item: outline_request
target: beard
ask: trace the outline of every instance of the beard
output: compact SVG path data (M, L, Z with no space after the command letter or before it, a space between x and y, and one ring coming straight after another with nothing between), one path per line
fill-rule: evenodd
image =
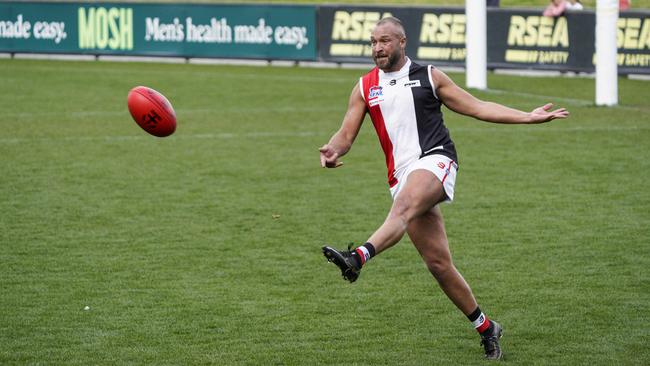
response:
M379 58L374 54L373 59L378 68L384 71L396 71L391 69L398 63L401 58L401 53L398 48L396 51L388 55L387 57Z

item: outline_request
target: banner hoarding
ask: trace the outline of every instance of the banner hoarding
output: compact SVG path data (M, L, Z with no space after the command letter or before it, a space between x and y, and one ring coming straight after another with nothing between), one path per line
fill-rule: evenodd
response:
M439 65L465 67L465 41L466 20L463 8L360 6L219 5L179 4L4 2L0 2L0 52L12 52L132 55L155 56L309 60L371 63L370 33L376 22L383 17L391 15L401 18L408 36L407 55L421 62ZM569 13L557 18L541 16L541 10L487 8L488 68L516 68L584 72L595 72L595 13L588 10ZM621 11L617 25L618 73L650 73L650 12L646 11Z
M411 7L406 8L371 6L321 6L318 17L320 46L319 55L324 61L343 62L369 62L371 55L369 40L371 31L375 23L384 16L393 15L402 20L408 37L406 52L412 58L421 62L440 65L464 67L466 54L465 41L466 19L463 8L445 8ZM487 25L487 63L489 68L515 68L583 72L594 72L595 68L595 15L593 11L572 12L558 18L542 16L541 11L516 9L488 8ZM617 33L619 73L650 73L650 12L629 11L620 13Z
M0 52L40 52L201 57L218 57L310 60L316 59L316 8L312 6L200 5L133 4L127 3L27 3L9 2L0 4Z

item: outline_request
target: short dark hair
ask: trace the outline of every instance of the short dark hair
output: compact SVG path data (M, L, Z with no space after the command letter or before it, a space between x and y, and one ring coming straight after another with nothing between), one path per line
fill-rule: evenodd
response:
M398 35L401 37L406 38L406 35L404 27L401 21L397 18L392 16L388 16L388 17L383 18L377 22L376 26L379 26L388 23L392 24L396 26L398 30Z

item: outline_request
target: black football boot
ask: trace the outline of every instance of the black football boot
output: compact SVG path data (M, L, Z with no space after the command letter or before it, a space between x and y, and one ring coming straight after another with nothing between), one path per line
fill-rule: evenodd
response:
M485 358L489 360L501 360L503 356L499 343L499 340L502 336L502 328L500 324L494 321L491 321L491 327L485 332L481 336L481 344L484 348L485 352Z
M352 283L352 282L356 281L360 274L361 266L359 263L359 259L354 251L353 251L349 245L348 250L341 251L325 245L322 249L324 255L328 261L334 263L340 268L343 278Z

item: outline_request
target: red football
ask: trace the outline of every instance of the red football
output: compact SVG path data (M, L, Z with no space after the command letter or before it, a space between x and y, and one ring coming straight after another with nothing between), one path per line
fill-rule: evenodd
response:
M138 86L130 90L127 101L130 114L138 125L147 132L158 137L163 137L171 135L176 130L176 117L175 112L170 102L160 93L150 88L143 86Z

